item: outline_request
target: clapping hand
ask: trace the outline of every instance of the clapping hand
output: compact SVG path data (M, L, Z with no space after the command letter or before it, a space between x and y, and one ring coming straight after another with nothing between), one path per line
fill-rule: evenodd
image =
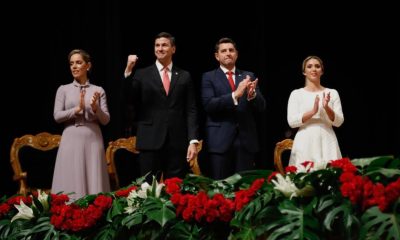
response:
M323 100L322 105L325 109L327 107L329 102L330 102L330 93L329 91L326 95L324 91L323 96Z
M317 113L319 109L319 102L320 100L319 95L316 95L314 102L313 111L313 115Z
M249 99L253 99L256 95L256 89L258 81L258 78L253 81L250 81L247 86L247 98Z
M237 88L234 93L235 98L237 99L241 97L245 92L247 88L247 87L251 80L250 81L250 77L248 74L245 79L244 79L238 84Z
M92 109L95 114L98 108L98 104L100 96L100 92L95 92L91 99L90 104Z
M75 114L82 114L85 107L85 103L84 99L86 91L83 88L80 92L80 99L79 104L75 112Z

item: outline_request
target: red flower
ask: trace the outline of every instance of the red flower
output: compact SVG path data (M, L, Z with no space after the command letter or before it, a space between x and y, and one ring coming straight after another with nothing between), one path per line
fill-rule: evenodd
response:
M270 182L271 182L272 178L273 180L277 174L281 174L280 173L275 171L271 173L268 177L267 181Z
M98 208L99 206L101 210L105 210L111 207L112 203L112 198L108 196L102 195L98 195L93 204L97 206Z
M9 212L11 208L9 204L5 203L1 204L0 205L0 218L4 216Z
M121 189L115 192L115 195L118 197L127 197L131 191L136 190L137 188L137 186L132 186L126 189Z
M180 187L182 183L182 179L174 177L175 178L170 178L165 180L164 182L166 187L166 192L171 195L175 193L180 192Z
M353 173L357 172L357 168L352 164L349 158L341 158L343 159L335 160L334 160L330 162L330 166L334 168L341 168L343 172L349 172Z
M293 166L294 165L290 165L286 167L285 170L286 173L296 173L297 171L297 167Z

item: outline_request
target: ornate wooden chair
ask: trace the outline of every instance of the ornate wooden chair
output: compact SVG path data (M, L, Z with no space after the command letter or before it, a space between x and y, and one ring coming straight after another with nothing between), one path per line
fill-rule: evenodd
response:
M198 153L196 157L189 162L190 167L192 172L193 172L193 174L197 175L201 175L201 171L198 163L198 158L199 154L202 149L203 140L200 140L198 145L197 146L197 151Z
M108 173L110 177L111 187L112 190L116 190L120 188L120 181L116 165L116 157L115 157L117 150L124 149L132 153L137 154L140 152L136 148L136 135L128 138L120 138L114 141L110 141L106 150L106 158L108 169ZM202 174L201 173L197 158L197 157L189 162L191 170L194 174L198 175ZM202 140L197 146L198 153L202 148Z
M44 163L41 158L46 159L43 157L31 157L35 154L30 155L28 160L24 157L26 164L32 167L38 168L39 176L28 175L29 169L27 166L23 168L24 164L21 164L21 149L28 147L41 151L49 151L58 148L61 139L61 135L46 133L48 132L43 132L36 135L25 135L19 138L15 138L13 143L11 147L10 156L10 160L14 173L13 180L18 181L19 185L18 193L25 195L31 191L44 186L29 186L29 180L35 178L39 178L43 179L43 177L50 179L50 183L52 179L52 172L54 168L55 156L52 157L51 168L48 163ZM48 170L46 175L43 167L38 166L38 160L40 161L40 165L46 165ZM51 187L47 186L48 190Z
M136 148L136 138L134 135L133 137L125 138L120 138L114 141L110 141L106 150L106 158L109 177L110 177L111 187L112 190L116 190L120 188L120 183L115 162L115 154L118 150L123 149L135 154L138 154L139 152Z
M292 139L284 139L276 144L274 151L274 163L276 170L280 172L283 176L285 173L285 172L282 161L282 155L285 151L289 151L292 149L293 141Z

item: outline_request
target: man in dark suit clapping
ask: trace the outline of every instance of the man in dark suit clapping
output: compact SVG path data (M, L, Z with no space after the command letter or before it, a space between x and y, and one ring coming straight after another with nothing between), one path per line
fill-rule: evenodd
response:
M257 86L258 81L252 72L245 71L237 69L235 65L238 55L236 44L231 38L222 38L216 43L215 50L215 57L220 66L217 69L204 73L202 79L202 102L207 116L205 136L205 142L211 163L211 174L214 179L223 179L237 172L253 169L254 165L255 155L259 150L258 137L255 117L257 112L263 111L266 105L265 100Z

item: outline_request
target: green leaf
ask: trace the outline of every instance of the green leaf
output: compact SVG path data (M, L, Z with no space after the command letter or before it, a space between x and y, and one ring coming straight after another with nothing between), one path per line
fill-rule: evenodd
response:
M123 217L122 223L121 221L122 226L126 226L129 230L132 226L140 224L143 222L143 214L141 212L137 211L136 211L124 218Z
M374 161L375 161L376 166L384 166L384 163L388 160L391 159L393 159L393 156L375 156L377 157L360 158L356 158L351 160L352 164L358 167L364 168L368 166ZM375 160L379 160L377 161ZM382 163L383 165L381 165Z
M305 206L304 209L296 206L294 202L286 199L281 203L279 204L279 208L282 214L278 220L271 223L269 227L271 231L268 237L269 240L280 239L309 239L315 240L319 239L319 223L317 219L313 216L311 214L308 209L311 209L315 204L314 200Z
M243 227L240 231L236 233L232 239L236 239L251 240L256 240L256 235L254 231L251 227Z
M333 196L331 195L324 195L326 196L322 196L319 200L319 202L316 209L317 212L320 213L325 210L332 207L335 203L336 202Z
M110 222L112 221L112 219L119 215L123 214L124 210L124 205L126 205L126 199L124 198L122 199L114 199L114 200L110 209L108 210L106 218L107 221Z
M172 219L176 218L175 212L169 208L173 208L172 203L169 201L162 202L159 198L148 197L144 202L143 207L143 211L144 213L148 218L153 220L157 222L163 227L166 223Z
M270 207L269 204L272 199L272 193L270 192L265 192L265 193L259 196L254 199L241 209L241 211L235 213L234 219L232 220L231 225L233 225L239 228L245 224L249 224L255 220L258 219L272 218L273 217L273 213L269 212L268 209Z
M270 170L261 169L259 170L255 170L243 171L239 173L241 177L235 184L236 186L240 188L243 187L247 188L257 179L264 178L264 179L272 173L272 171Z
M361 232L361 239L365 239L367 235L372 233L377 239L381 239L386 238L384 239L399 240L400 238L400 214L397 212L389 213L385 213L381 212L377 206L375 206L370 208L362 215L361 219L362 223Z
M330 231L334 231L333 230L332 226L336 223L340 223L344 225L344 229L350 229L353 225L358 226L359 224L358 218L353 214L353 210L352 206L350 202L346 200L346 202L344 202L333 208L329 211L328 211L324 220L324 227Z
M33 197L32 200L34 204L35 205L31 207L34 213L34 217L35 215L36 217L39 216L40 213L43 212L43 208L42 203L37 199L39 198Z
M396 169L380 168L376 168L378 169L371 170L364 175L367 175L380 174L389 178L391 178L397 175L399 175L400 177L400 169Z
M200 239L199 232L200 234L200 228L195 224L190 224L182 220L180 221L179 221L170 228L170 232L168 234L168 239L181 240L195 240Z
M32 229L31 228L32 233L37 233L45 231L48 231L53 229L53 225L50 222L50 218L48 217L42 217L38 219L38 220Z

